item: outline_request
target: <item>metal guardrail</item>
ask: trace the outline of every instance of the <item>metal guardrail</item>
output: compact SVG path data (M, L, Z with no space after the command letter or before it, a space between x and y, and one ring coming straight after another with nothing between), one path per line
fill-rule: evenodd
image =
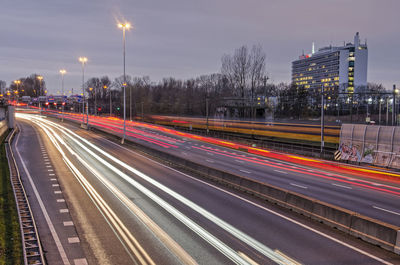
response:
M10 179L14 193L18 214L21 232L23 254L24 258L24 264L28 265L33 264L46 264L45 261L41 244L34 218L32 212L26 193L21 180L20 175L13 152L12 153L11 143L17 129L13 129L5 139L6 153L8 159L10 175Z

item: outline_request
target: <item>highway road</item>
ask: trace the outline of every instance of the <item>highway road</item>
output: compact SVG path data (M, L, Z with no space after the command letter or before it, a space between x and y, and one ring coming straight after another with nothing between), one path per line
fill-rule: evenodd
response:
M34 131L46 143L44 147L55 167L61 188L65 192L67 204L71 206L72 218L77 227L78 235L87 246L83 245L83 250L89 259L101 264L105 261L115 264L196 264L257 264L395 264L400 262L398 256L329 229L322 225L308 221L293 213L271 206L264 205L245 197L197 179L145 157L100 135L78 128L74 125L56 122L33 115L18 115L18 122L22 129L20 136L21 147L28 154L34 143L29 136L22 133ZM147 129L143 129L141 141L165 149L172 150L184 156L213 161L209 163L215 164L216 157L225 157L216 150L200 150L211 146L189 140L184 140ZM102 258L95 249L100 246L107 254ZM235 152L239 162L242 158L249 160L249 156ZM120 258L121 262L115 262L109 255L116 255L111 257ZM238 162L239 167L233 170L247 170ZM27 155L29 161L34 159L33 155ZM170 145L182 147L180 151ZM41 165L38 161L29 165Z
M300 158L299 163L291 163L280 160L263 157L220 146L215 145L204 137L195 136L188 138L186 134L164 127L135 122L127 122L128 139L158 150L166 151L170 153L196 162L250 178L309 196L316 199L339 206L394 225L400 226L400 182L392 182L361 177L318 169L306 166ZM122 121L118 119L111 119L94 117L90 119L90 125L118 135L122 135ZM66 115L68 119L78 122L82 121L78 115ZM400 181L400 175L397 175Z

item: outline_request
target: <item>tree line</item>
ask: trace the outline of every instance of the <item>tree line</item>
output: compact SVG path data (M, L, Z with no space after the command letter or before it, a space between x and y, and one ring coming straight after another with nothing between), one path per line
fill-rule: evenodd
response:
M292 84L283 83L275 84L268 82L268 77L266 71L266 55L260 45L254 45L250 48L244 45L235 50L232 54L224 54L221 59L221 69L219 73L214 73L184 80L171 77L165 78L158 82L152 82L149 76L135 77L127 75L125 84L126 96L127 116L131 118L145 114L204 116L208 113L211 116L217 116L245 118L253 118L261 115L266 116L266 112L273 112L275 118L305 118L320 117L320 94ZM116 115L122 114L124 80L122 75L113 80L106 76L89 78L84 85L89 101L90 113L110 113L110 98L111 96L112 112ZM25 95L36 97L46 94L46 85L45 80L39 78L38 74L33 74L28 77L19 79L21 84L11 83L9 87L9 91L17 91L20 96ZM377 84L368 84L368 91L385 91L384 86ZM332 97L331 106L339 107L340 102L339 97ZM6 82L0 80L1 93L5 93ZM359 101L366 100L360 97Z

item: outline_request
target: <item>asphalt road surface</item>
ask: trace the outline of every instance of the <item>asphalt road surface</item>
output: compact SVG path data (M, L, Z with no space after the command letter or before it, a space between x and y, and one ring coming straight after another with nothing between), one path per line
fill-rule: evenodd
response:
M302 218L296 214L271 206L260 204L242 195L230 192L167 167L90 131L82 130L72 125L59 123L29 115L19 115L18 123L22 129L17 147L26 150L24 160L28 168L42 167L41 161L34 160L41 152L34 152L33 134L44 142L44 150L49 155L71 216L81 247L68 253L73 259L77 259L77 253L82 253L90 263L108 264L231 264L394 264L400 262L400 257ZM224 155L198 149L208 147L200 143L177 139L168 135L157 134L164 140L163 145L175 141L174 145L182 146L181 150L168 148L188 157L198 155L200 159L212 161ZM47 182L36 186L43 186L43 196L53 188L46 188ZM248 170L252 174L253 167L245 168L241 166L232 170ZM48 211L57 215L57 208L49 207ZM60 234L70 237L61 227Z
M305 166L300 163L296 164L254 155L223 147L183 136L177 131L160 126L128 121L126 127L127 139L131 140L158 150L162 150L181 157L209 166L253 179L306 195L325 202L333 204L388 223L400 226L400 184L381 180L376 180L331 172ZM90 126L122 136L123 125L121 120L96 117L90 119ZM65 115L67 119L77 122L82 122L81 117L74 115Z

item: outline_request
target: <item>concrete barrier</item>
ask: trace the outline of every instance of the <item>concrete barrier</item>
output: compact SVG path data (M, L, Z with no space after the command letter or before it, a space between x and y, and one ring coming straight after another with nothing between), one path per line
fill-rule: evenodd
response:
M247 192L255 196L287 208L330 226L368 242L379 246L400 255L400 227L392 225L364 216L352 211L323 202L304 195L293 192L248 178L208 166L203 165L191 160L186 160L181 157L168 153L162 150L156 150L143 144L126 140L126 142L138 147L150 155L166 161L176 166L184 168L201 176ZM93 127L91 128L100 131L116 137L114 133L106 129Z
M377 220L361 215L356 214L352 216L352 222L350 228L350 234L373 244L378 245L385 249L395 252L396 251L396 247L399 248L398 241L399 231L399 227L381 222ZM397 254L400 254L398 251Z

